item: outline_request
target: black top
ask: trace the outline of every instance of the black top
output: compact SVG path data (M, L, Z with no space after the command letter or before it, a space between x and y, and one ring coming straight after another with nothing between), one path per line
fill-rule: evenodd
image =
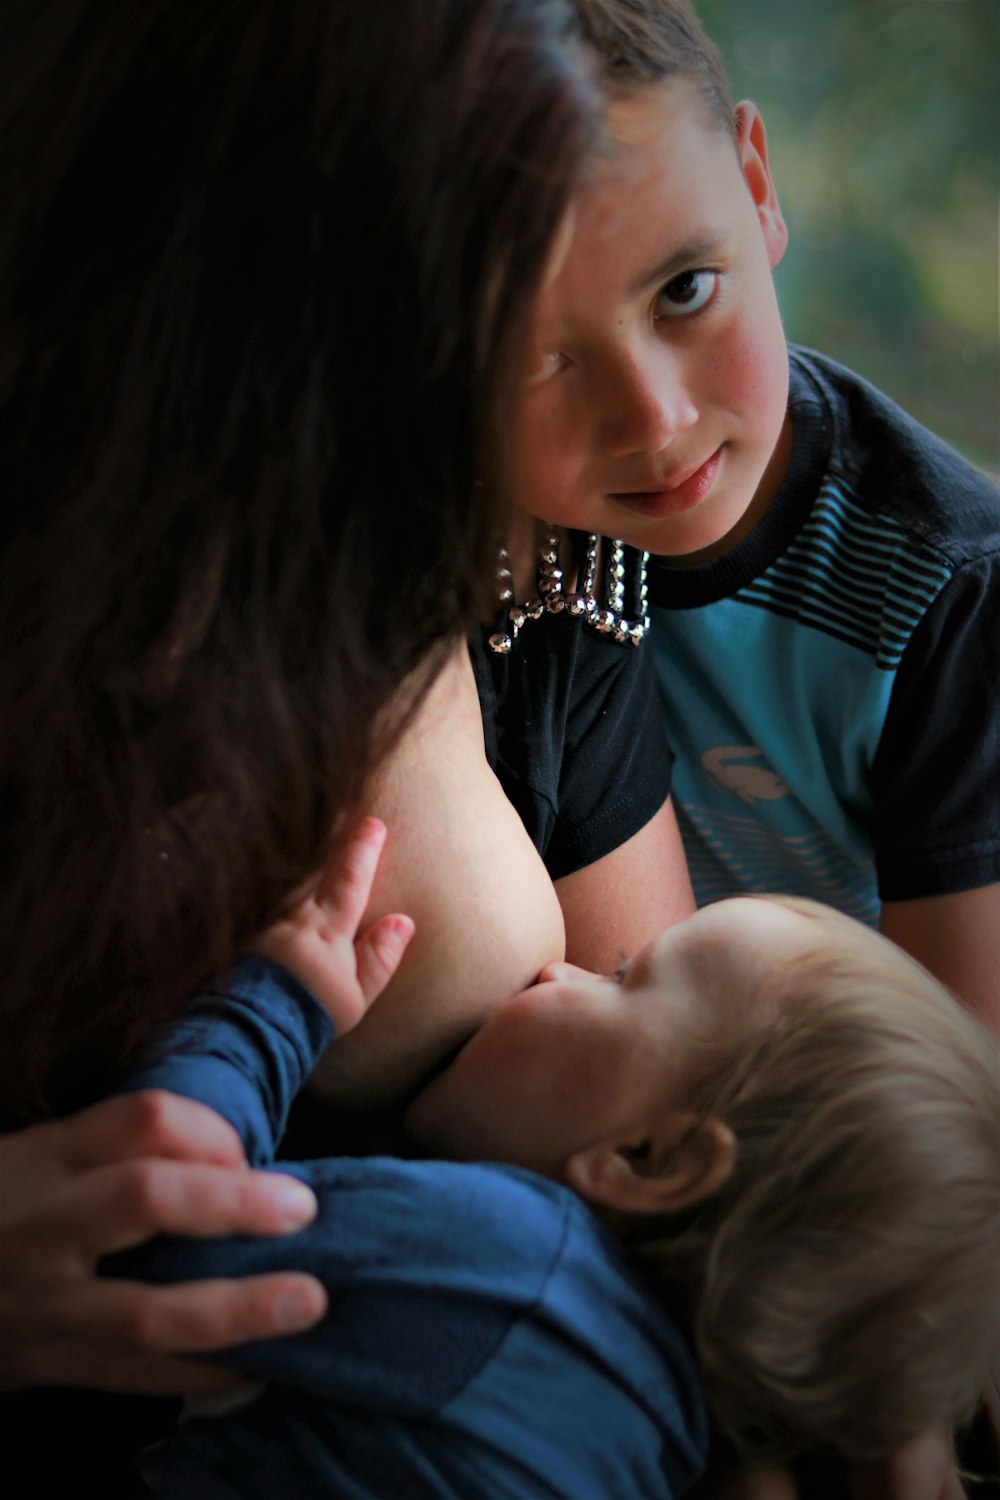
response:
M483 715L487 759L554 880L603 858L638 832L662 806L670 792L671 759L662 727L650 651L594 634L577 616L546 614L525 624L511 652L501 656L488 649L486 629L472 645L471 653Z

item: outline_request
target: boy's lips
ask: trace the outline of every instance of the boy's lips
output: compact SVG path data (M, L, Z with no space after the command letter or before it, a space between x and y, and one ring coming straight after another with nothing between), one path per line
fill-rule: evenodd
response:
M664 518L681 513L697 505L708 493L716 477L722 453L721 447L696 469L683 475L677 480L657 484L632 491L610 492L609 497L613 502L652 518Z

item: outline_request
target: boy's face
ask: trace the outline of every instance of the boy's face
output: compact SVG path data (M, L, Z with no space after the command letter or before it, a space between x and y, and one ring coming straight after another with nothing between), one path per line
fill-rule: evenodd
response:
M644 88L609 108L609 122L616 149L576 204L533 314L529 352L515 404L510 479L514 501L540 519L622 539L666 557L709 556L735 542L765 509L787 466L790 437L786 428L787 352L771 275L788 241L768 169L763 125L753 105L740 106L738 144L713 123L696 87L684 78Z
M750 1021L760 981L776 964L816 947L816 923L796 910L757 898L734 898L709 906L655 938L615 977L595 976L566 963L547 966L536 984L501 1005L446 1070L419 1095L407 1115L406 1126L420 1143L441 1154L512 1163L560 1179L570 1158L602 1141L638 1145L671 1117L683 1112L686 1055Z

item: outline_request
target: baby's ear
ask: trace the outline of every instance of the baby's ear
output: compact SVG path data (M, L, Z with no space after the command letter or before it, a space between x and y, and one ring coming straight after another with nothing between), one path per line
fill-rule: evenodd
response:
M726 1123L714 1117L704 1120L674 1113L635 1142L608 1141L594 1144L574 1154L565 1165L565 1182L592 1204L633 1213L669 1213L682 1211L706 1199L719 1188L731 1173L736 1153L735 1138Z
M768 161L766 134L762 117L756 106L751 101L743 101L736 108L737 132L737 146L743 173L753 200L762 231L770 265L772 270L782 258L788 242L788 232L782 215Z

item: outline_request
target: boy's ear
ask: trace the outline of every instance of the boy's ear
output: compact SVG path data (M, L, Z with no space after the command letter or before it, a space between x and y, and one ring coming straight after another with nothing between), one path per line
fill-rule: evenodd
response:
M703 1121L689 1115L672 1114L637 1141L629 1143L606 1141L588 1147L574 1154L565 1165L565 1181L591 1204L633 1213L671 1213L690 1208L716 1191L729 1176L736 1156L736 1141L729 1127L715 1116Z
M756 208L764 239L770 265L773 269L782 258L788 242L788 233L781 211L768 162L766 134L761 114L751 101L743 101L736 108L737 132L737 146L743 173Z

